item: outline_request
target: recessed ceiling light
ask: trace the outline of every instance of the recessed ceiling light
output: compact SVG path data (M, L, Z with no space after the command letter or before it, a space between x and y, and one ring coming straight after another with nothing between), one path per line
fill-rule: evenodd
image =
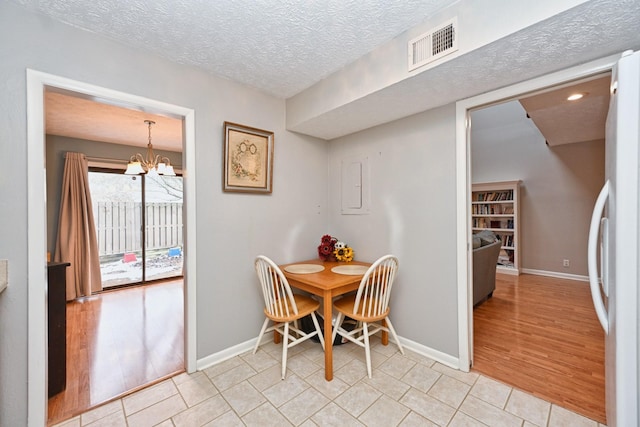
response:
M587 94L585 93L573 93L575 94L571 94L567 99L569 101L574 101L582 98Z

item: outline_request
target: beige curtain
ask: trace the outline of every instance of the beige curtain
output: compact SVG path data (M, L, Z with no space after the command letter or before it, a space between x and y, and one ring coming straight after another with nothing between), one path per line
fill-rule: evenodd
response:
M84 154L67 152L66 156L63 179L57 240L54 260L58 262L68 262L72 265L67 269L66 282L66 297L67 301L83 296L89 296L94 292L102 290L102 286L97 239L88 180L88 162Z

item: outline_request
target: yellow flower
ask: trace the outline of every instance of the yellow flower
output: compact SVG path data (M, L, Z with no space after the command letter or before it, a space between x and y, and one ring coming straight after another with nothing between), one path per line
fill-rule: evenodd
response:
M335 256L338 261L349 262L353 260L354 256L354 252L352 248L347 246L343 247L345 248L339 248L334 251Z

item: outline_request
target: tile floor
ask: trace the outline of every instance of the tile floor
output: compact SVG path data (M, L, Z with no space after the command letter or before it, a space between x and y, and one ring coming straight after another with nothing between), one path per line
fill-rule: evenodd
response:
M406 349L403 357L395 345L383 346L375 338L372 342L373 378L368 380L363 349L351 343L334 347L334 381L324 381L323 354L320 344L308 341L290 349L285 381L280 378L281 347L270 342L263 344L255 355L249 352L190 375L183 374L82 414L56 426L61 427L89 426L93 427L184 426L365 426L496 426L603 427L596 422L478 374L460 372Z

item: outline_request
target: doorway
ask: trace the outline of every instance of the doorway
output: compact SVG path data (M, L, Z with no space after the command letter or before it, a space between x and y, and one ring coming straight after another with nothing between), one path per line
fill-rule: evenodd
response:
M619 55L612 56L511 86L460 101L456 105L456 137L457 205L462 208L457 209L457 228L458 304L459 358L459 369L469 371L473 358L473 339L472 264L471 251L466 249L472 247L471 236L471 215L469 205L471 186L470 111L490 105L517 99L525 94L529 94L549 88L558 86L599 74L610 72Z
M586 255L591 214L596 199L604 183L606 118L609 106L610 72L523 96L518 99L471 111L471 171L473 184L518 180L520 184L517 248L523 256L519 276L496 277L494 296L474 308L474 370L600 422L605 422L604 334L596 316L588 284ZM584 97L576 100L568 98L577 93ZM474 264L474 270L487 267ZM481 259L474 255L474 262Z
M458 209L457 227L458 235L458 270L460 353L460 369L469 371L473 360L473 349L474 339L473 335L472 274L472 264L471 251L466 251L471 245L471 218L469 205L471 184L471 158L470 117L472 111L496 104L504 103L515 100L529 94L538 93L562 85L569 85L579 80L610 72L618 57L609 57L573 68L472 98L457 103L456 131L457 151L457 174L458 178L457 193L458 206L465 206L465 209ZM495 166L500 167L500 163Z
M28 417L30 425L45 425L47 418L47 349L46 330L47 326L46 285L46 200L45 177L45 120L44 97L46 89L71 93L90 99L97 99L117 105L125 105L152 113L181 118L183 122L183 140L184 170L195 170L195 114L193 110L76 81L28 69L27 74L27 114L28 136L27 140L28 176L29 181L27 199L29 209L28 220L28 270L30 279L28 285L28 400ZM196 368L195 303L196 253L195 204L187 212L185 220L185 271L190 271L189 278L184 284L185 316L184 323L184 353L187 372L194 372ZM185 203L195 203L195 173L186 187Z

